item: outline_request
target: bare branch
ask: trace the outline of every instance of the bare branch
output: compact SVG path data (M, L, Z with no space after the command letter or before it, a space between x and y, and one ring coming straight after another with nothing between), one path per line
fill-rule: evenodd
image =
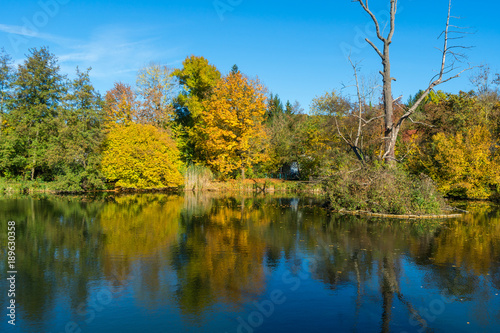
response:
M372 47L383 60L384 56L380 50L378 49L376 45L367 38L365 38L365 41L372 46Z
M341 138L350 146L351 146L351 143L343 136L341 132L338 124L337 117L334 117L335 122L338 133Z
M397 0L391 0L390 19L390 31L387 40L388 44L392 42L392 38L395 30L395 17L397 9Z
M447 78L443 77L456 69L454 64L446 65L447 55L451 56L458 61L457 57L458 55L449 50L453 48L458 48L461 46L449 46L448 43L450 39L449 35L450 31L451 5L451 0L449 0L448 13L446 23L446 27L444 31L441 35L444 33L444 44L442 52L441 64L439 73L431 79L431 81L426 89L412 106L408 109L406 113L402 115L396 125L399 128L405 119L409 118L415 111L418 107L424 100L433 88L443 83L447 82L460 76L464 72L473 68L470 66L462 70L456 74ZM468 48L466 47L460 47L463 48Z
M418 124L433 128L434 127L435 127L434 125L421 122L417 121L412 121L414 120L410 117L407 118L414 124Z
M362 101L359 84L357 73L357 62L355 65L352 61L351 57L349 55L348 59L352 67L354 74L356 89L358 100L358 105L359 119L357 133L356 138L354 141L354 146L358 147L358 142L361 135L362 125L362 117L361 119L362 111Z
M380 28L379 24L375 16L368 7L368 1L366 0L366 4L361 0L356 0L353 2L359 2L363 9L369 14L373 21L375 25L376 29L377 36L380 40L385 42L385 38L381 35ZM391 0L391 2L393 1L395 0Z
M362 167L359 168L345 172L345 174L348 174L356 172L362 169Z
M449 0L448 12L446 25L444 39L444 44L443 51L441 68L440 75L438 79L437 84L439 84L442 78L446 62L446 57L448 50L448 37L450 21L451 9L451 0Z
M450 46L450 41L461 39L467 32L463 31L464 28L450 24L451 17L451 0L449 0L448 9L445 28L438 38L444 37L443 44L441 52L441 62L436 75L432 78L427 87L411 107L407 108L403 115L395 122L393 120L393 105L397 100L393 101L391 84L394 79L390 73L391 65L389 57L389 49L395 29L395 18L398 0L390 0L390 27L388 35L385 39L380 29L380 25L372 11L369 9L368 0L351 0L354 2L358 2L366 13L370 16L375 25L377 38L384 43L382 52L370 39L366 38L366 42L372 47L382 60L383 69L380 73L383 77L384 116L385 120L384 129L384 137L385 147L382 148L380 154L383 159L389 161L395 160L394 149L400 128L404 121L410 117L433 89L437 86L458 77L464 72L473 68L469 67L456 73L458 69L454 64L462 61L467 58L462 54L455 51L458 49L466 49L469 47L458 45L454 45ZM358 128L365 126L369 122L362 118L362 114L360 111L358 117ZM382 117L375 117L369 120L372 121ZM410 118L410 122L419 123L415 122ZM428 124L420 123L424 125Z
M366 125L375 120L380 119L384 117L384 115L379 115L381 116L374 117L364 122L366 123L363 125Z
M384 117L384 115L377 116L369 119L370 120L366 120L361 117L357 116L359 115L353 114L354 117L361 119L361 120L364 124L362 125L364 126L375 120L379 119Z

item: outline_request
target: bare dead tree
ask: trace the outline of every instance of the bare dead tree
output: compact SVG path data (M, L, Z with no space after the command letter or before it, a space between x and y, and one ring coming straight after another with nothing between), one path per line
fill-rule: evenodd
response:
M364 91L362 92L363 88L358 76L358 63L353 62L349 54L348 59L353 70L354 82L354 86L356 89L356 96L357 100L356 109L350 114L357 119L356 135L344 135L340 129L336 116L335 118L335 122L338 134L348 146L352 149L359 161L364 164L365 158L362 146L363 128L372 122L383 117L383 115L370 118L368 120L364 118L366 103L366 95ZM372 87L368 90L375 91L376 87ZM351 87L352 86L344 86L343 88Z
M448 12L445 30L443 31L444 39L444 46L442 50L441 64L439 73L432 79L428 86L413 105L405 110L405 112L398 120L394 122L393 113L392 81L397 80L391 76L390 47L395 30L395 18L397 10L397 0L390 0L390 14L389 33L385 38L382 34L380 24L368 5L368 0L352 0L352 2L358 2L366 13L370 16L375 25L377 38L383 43L383 47L382 51L370 40L366 38L366 42L372 47L382 60L383 70L379 72L382 76L383 86L384 126L384 153L381 157L387 162L392 164L396 161L395 156L395 144L402 125L406 119L411 120L410 116L416 111L418 107L425 99L432 89L441 84L458 77L465 71L471 69L471 66L456 73L455 61L459 59L462 55L455 52L455 48L465 48L461 46L450 46L449 41L458 37L452 38L449 34L456 31L450 31L450 28L462 29L461 27L450 25L451 11L451 0L449 1ZM453 57L451 65L446 65L447 57Z
M476 87L476 90L479 95L483 95L487 94L490 90L490 83L493 83L493 80L490 78L491 74L491 70L489 64L485 64L478 67L478 70L470 75L469 80L472 85Z

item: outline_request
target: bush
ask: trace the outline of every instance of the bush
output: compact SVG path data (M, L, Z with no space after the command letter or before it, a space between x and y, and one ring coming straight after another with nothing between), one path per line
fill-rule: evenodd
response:
M102 172L108 181L116 182L116 186L128 188L145 189L155 188L176 187L182 184L184 180L180 171L182 164L180 160L180 153L175 142L167 131L161 130L151 125L129 123L125 125L114 125L108 132L102 159Z
M399 214L440 214L445 206L445 201L437 191L431 179L426 176L415 177L396 167L392 168L378 165L370 165L355 171L340 171L330 177L326 184L326 190L328 194L331 207L336 210L364 210L376 213Z

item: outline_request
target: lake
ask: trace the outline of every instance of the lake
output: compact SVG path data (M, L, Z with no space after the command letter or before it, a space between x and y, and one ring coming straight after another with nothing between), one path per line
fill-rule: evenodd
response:
M7 221L16 221L15 297L7 297L10 284L7 259L1 260L0 303L2 310L0 332L238 332L500 332L500 208L486 203L472 203L467 208L472 212L463 218L443 221L416 221L372 219L332 214L322 207L322 198L271 196L228 196L209 194L197 195L142 194L92 197L64 196L37 196L0 199L2 258L7 258ZM15 298L15 327L8 323L7 308L11 298Z

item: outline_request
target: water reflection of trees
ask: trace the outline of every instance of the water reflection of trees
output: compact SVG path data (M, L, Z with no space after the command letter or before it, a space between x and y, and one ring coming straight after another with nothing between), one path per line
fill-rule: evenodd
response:
M173 253L172 265L176 272L178 279L178 286L176 290L176 299L183 313L201 315L205 310L216 302L223 302L236 308L253 299L263 291L264 285L264 272L262 263L265 250L265 243L250 233L248 224L255 220L259 214L258 210L251 209L252 202L248 200L229 198L205 201L202 207L191 204L198 198L186 197L187 206L182 215L183 232L181 236L181 240ZM258 221L265 223L263 219Z
M427 273L424 281L428 288L436 288L443 291L449 299L463 301L476 299L486 303L489 297L498 292L500 252L500 215L497 209L484 210L468 215L463 220L447 221L439 223L388 221L372 221L349 217L331 217L324 227L326 232L318 233L318 243L322 244L322 250L316 252L318 267L313 275L331 287L350 281L360 289L374 274L378 277L383 310L381 331L388 331L393 301L396 297L406 308L409 316L414 315L417 321L424 323L423 319L416 310L417 306L404 296L401 290L401 276L404 271L402 263L403 258L423 267ZM477 320L484 323L487 317L484 310L478 310L474 313ZM376 271L359 270L359 267L372 268L375 262ZM333 249L325 246L329 244L334 244ZM489 283L497 289L492 291ZM315 226L309 226L310 231Z
M447 296L467 300L488 289L500 287L500 211L485 208L478 213L469 215L464 220L439 223L363 219L351 216L330 215L312 200L263 196L230 197L188 194L184 196L149 194L141 194L86 201L79 198L24 199L0 202L0 218L17 220L18 226L18 245L19 279L25 281L17 296L28 321L43 323L54 313L54 295L67 294L73 313L81 302L88 301L92 282L104 278L112 285L120 281L130 281L136 298L142 306L157 307L173 301L184 315L200 319L217 304L223 303L236 310L248 302L258 299L266 290L266 273L273 273L281 264L294 273L306 258L316 263L311 276L333 290L349 285L356 288L356 309L358 313L368 291L363 288L370 282L377 281L381 313L381 331L388 331L392 320L392 308L397 300L404 306L408 315L416 313L417 304L402 291L405 260L425 270L427 287L444 290ZM2 261L0 268L6 270Z
M142 194L140 195L129 195L108 199L107 203L100 212L100 226L105 238L104 247L105 253L104 272L109 276L113 274L120 278L126 279L131 270L132 261L141 258L145 258L157 255L160 250L176 242L179 232L179 218L183 203L183 198L179 196L151 194Z
M18 286L16 290L16 302L22 306L23 319L37 326L37 331L44 332L43 323L54 314L54 301L59 295L69 298L69 306L75 309L81 301L85 301L88 295L88 282L100 275L100 258L102 254L100 239L99 227L95 220L103 204L100 200L96 200L89 202L67 197L65 198L26 198L14 200L5 199L0 201L0 217L3 221L10 220L16 221L16 262ZM0 266L3 271L7 271L3 259Z

